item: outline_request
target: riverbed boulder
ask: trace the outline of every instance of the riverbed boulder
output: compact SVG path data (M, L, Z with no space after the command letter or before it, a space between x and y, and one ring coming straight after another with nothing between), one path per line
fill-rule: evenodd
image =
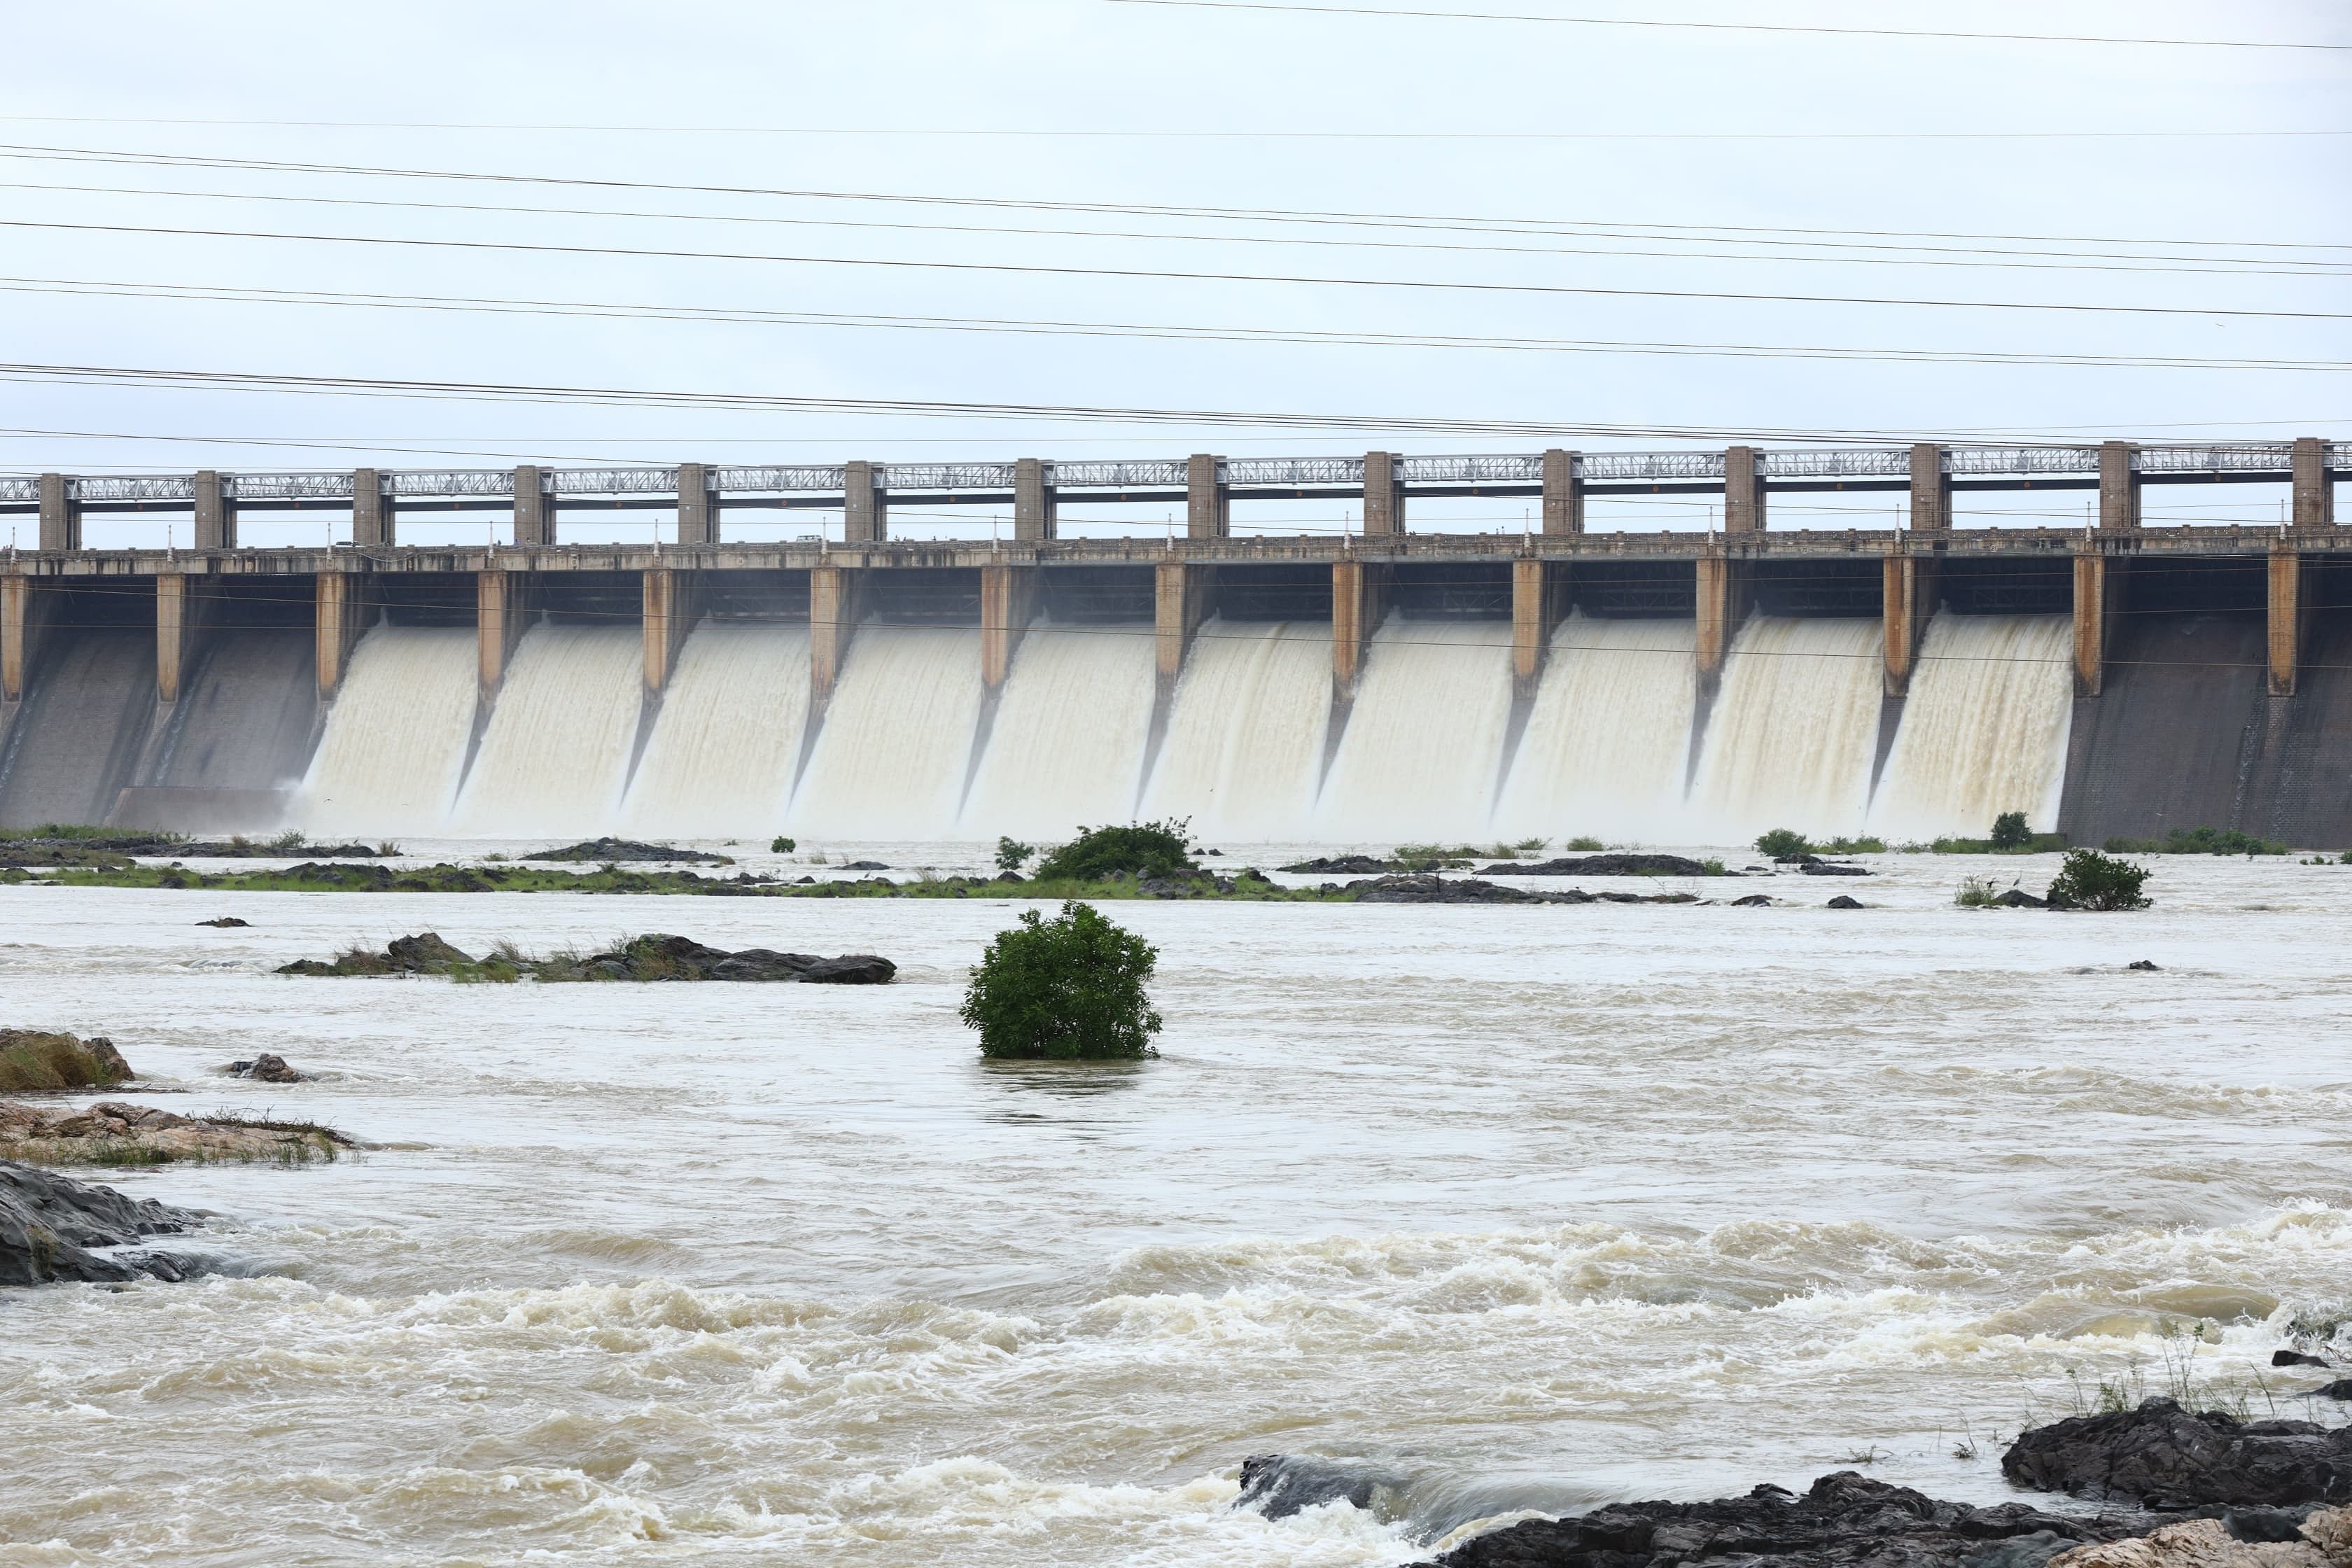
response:
M91 1164L151 1165L176 1162L306 1163L334 1161L341 1150L356 1146L352 1137L320 1124L220 1113L194 1116L121 1101L102 1101L79 1109L0 1102L0 1158L47 1166Z
M234 1061L225 1069L229 1076L262 1082L287 1084L312 1081L312 1076L294 1069L280 1056L271 1053L263 1053L251 1059Z
M713 852L606 837L572 845L521 855L519 858L536 861L604 864L640 863L693 863L730 865L736 863L731 858Z
M1773 1485L1759 1485L1744 1497L1696 1502L1629 1501L1566 1519L1529 1519L1471 1539L1421 1568L1660 1568L1699 1562L1797 1568L2034 1568L2070 1548L2137 1533L2156 1522L2147 1515L2060 1516L2018 1501L1982 1507L1932 1499L1916 1490L1843 1471L1820 1478L1801 1495Z
M1335 875L1363 876L1379 875L1397 868L1395 862L1363 854L1347 855L1315 858L1277 868L1282 872L1310 875Z
M1776 901L1768 895L1758 893L1745 896L1730 901L1731 907L1769 907Z
M2050 1560L2045 1568L2342 1568L2352 1563L2352 1510L2323 1510L2300 1520L2285 1510L2232 1510L2220 1519L2200 1519L2163 1525L2144 1536L2074 1548Z
M2014 887L2004 891L1993 901L2000 907L2044 909L2050 907L2047 900Z
M1234 1508L1256 1511L1271 1521L1289 1518L1304 1510L1342 1500L1360 1510L1371 1510L1376 1494L1382 1489L1402 1489L1408 1479L1361 1466L1309 1456L1256 1455L1244 1458L1240 1470L1240 1489Z
M149 1237L184 1232L205 1223L202 1213L127 1197L110 1187L86 1183L0 1158L0 1286L20 1286L61 1281L120 1282L148 1277L174 1281L202 1270L194 1260L162 1253L101 1255L90 1249L126 1246Z
M2352 1502L2352 1427L2329 1428L2305 1420L2239 1421L2223 1411L2190 1412L2170 1398L2148 1398L2136 1410L2071 1418L2022 1433L2002 1456L2002 1473L2015 1484L2095 1499L2130 1500L2158 1509L2182 1510L2210 1504L2236 1506Z
M1867 868L1856 864L1812 859L1801 865L1800 873L1803 875L1823 877L1868 877L1874 874Z
M1827 900L1825 907L1836 910L1859 910L1866 907L1858 900L1847 895L1841 894L1833 897Z
M547 982L612 980L643 982L686 981L859 984L887 984L895 978L896 965L888 959L871 954L845 954L829 958L755 948L731 952L668 933L647 933L580 960L549 960L522 966Z
M1593 897L1578 889L1549 892L1516 888L1472 878L1449 879L1433 874L1395 874L1346 884L1344 889L1353 894L1356 901L1368 903L1511 904L1558 904L1594 902Z
M1535 863L1503 862L1485 868L1486 874L1551 877L1589 876L1662 876L1692 877L1731 874L1688 858L1661 853L1637 852L1614 852L1576 857L1565 857Z
M246 928L249 926L249 922L242 919L231 916L225 916L194 922L197 926L219 929Z
M65 1032L0 1028L0 1090L32 1091L112 1087L136 1076L117 1047L105 1037L80 1037Z

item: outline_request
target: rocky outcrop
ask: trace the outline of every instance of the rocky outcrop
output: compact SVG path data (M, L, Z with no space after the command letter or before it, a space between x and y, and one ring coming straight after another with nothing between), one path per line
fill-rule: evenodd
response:
M1510 887L1473 878L1448 879L1433 874L1395 874L1344 885L1360 903L1414 903L1559 904L1593 902L1593 897L1575 889L1553 893Z
M288 1084L313 1081L313 1076L295 1070L278 1055L264 1053L252 1059L231 1062L225 1070L228 1076L263 1082Z
M278 967L276 973L318 976L357 976L412 973L446 973L480 962L429 931L393 940L382 954L353 948L330 961L300 960Z
M2011 888L2000 895L1993 902L2001 907L2042 909L2050 907L2046 900L2018 888Z
M534 965L538 979L547 982L615 980L638 982L694 981L853 984L886 984L895 979L896 966L890 960L871 954L850 954L829 958L755 948L732 952L713 948L679 936L650 932L603 952L575 962L550 961Z
M2073 1547L2137 1533L2155 1522L2146 1515L2059 1516L2018 1501L1981 1507L1931 1499L1919 1492L1843 1471L1818 1479L1802 1496L1767 1484L1743 1497L1698 1502L1630 1502L1559 1520L1528 1520L1473 1538L1423 1568L1661 1568L1700 1562L1803 1568L2035 1568Z
M1395 862L1367 855L1355 854L1342 856L1319 858L1277 868L1281 872L1311 875L1370 876L1381 874L1399 868Z
M195 922L196 926L220 929L245 928L249 927L249 922L240 918L225 916Z
M1776 901L1768 895L1759 893L1745 896L1730 901L1731 907L1769 907Z
M2352 1501L2352 1427L2327 1428L2305 1420L2266 1420L2242 1423L2221 1412L2190 1413L2170 1399L2155 1397L2133 1411L2073 1418L2022 1433L2002 1457L2002 1473L2013 1483L2101 1500L2126 1500L2161 1509L2184 1510L2200 1505L2269 1506Z
M1555 877L1583 876L1662 876L1692 877L1731 874L1696 859L1663 853L1607 853L1579 857L1559 858L1538 863L1503 862L1484 868L1484 874Z
M192 1259L159 1253L101 1256L90 1249L125 1246L152 1236L180 1233L200 1226L205 1216L195 1211L168 1207L152 1200L133 1200L109 1187L89 1184L0 1159L0 1285L20 1286L61 1281L120 1282L149 1277L174 1281L202 1270Z
M0 1090L32 1091L112 1087L135 1078L133 1070L110 1039L100 1036L85 1039L69 1033L0 1028Z
M1285 1519L1306 1509L1343 1500L1362 1510L1371 1509L1375 1493L1383 1488L1397 1489L1405 1485L1405 1479L1309 1456L1259 1455L1243 1460L1236 1508L1254 1510L1271 1521Z
M1837 910L1858 910L1866 907L1860 902L1848 895L1837 895L1827 900L1825 907Z
M0 1101L0 1158L44 1165L273 1162L292 1164L333 1161L340 1150L355 1146L351 1137L319 1124L226 1116L188 1117L156 1108L103 1100L82 1110L42 1108Z
M1855 864L1811 859L1801 865L1799 873L1809 876L1835 877L1868 877L1874 875L1868 868Z
M2146 1536L2072 1549L2051 1560L2045 1568L2352 1568L2352 1510L2325 1509L2299 1521L2284 1510L2234 1510L2218 1520L2203 1519L2160 1526Z
M577 844L520 856L525 860L606 864L638 863L689 863L735 865L733 858L717 853L606 837Z

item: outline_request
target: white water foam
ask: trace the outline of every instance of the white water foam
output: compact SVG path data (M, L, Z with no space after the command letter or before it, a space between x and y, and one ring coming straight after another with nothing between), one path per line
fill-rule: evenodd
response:
M293 804L292 819L306 830L319 835L430 833L444 825L460 780L477 705L478 638L471 629L376 626L361 637L330 712L320 746Z
M1149 626L1111 629L1059 626L1040 621L1024 636L998 705L988 742L961 817L966 837L1052 837L1071 835L1080 825L1124 822L1131 817L1137 802L1155 692L1155 639Z
M1391 616L1370 639L1362 678L1319 801L1315 822L1318 835L1339 841L1472 837L1485 831L1494 800L1511 706L1510 625L1507 622L1415 621Z
M1213 618L1199 629L1173 700L1166 734L1147 795L1146 816L1190 816L1196 837L1255 840L1306 838L1318 791L1329 716L1331 688L1330 632L1325 623L1234 623Z
M1929 622L1898 730L1870 813L1871 826L1883 833L1922 838L1942 834L1983 835L2002 811L2023 811L2037 830L2055 827L2072 713L2072 621L2064 616L1966 616L1945 613Z
M840 837L861 836L936 840L953 837L982 701L981 635L978 629L870 626L859 626L850 644L840 679L787 819L802 834Z
M542 626L531 627L520 639L451 820L455 831L468 836L567 836L602 833L614 823L642 706L644 640L636 628Z
M631 831L657 836L761 836L781 826L799 761L808 706L810 637L806 628L716 625L705 622L687 638L625 802L623 820Z
M1684 797L1696 689L1695 622L1687 620L1596 619L1574 616L1557 626L1540 685L1496 813L1496 826L1505 837L1597 836L1648 841L1670 838L1687 830Z
M1860 831L1867 807L1883 683L1883 629L1879 619L1750 617L1733 643L1705 736L1693 796L1698 834L1709 842L1741 843L1768 828L1785 826L1814 835L1847 835Z

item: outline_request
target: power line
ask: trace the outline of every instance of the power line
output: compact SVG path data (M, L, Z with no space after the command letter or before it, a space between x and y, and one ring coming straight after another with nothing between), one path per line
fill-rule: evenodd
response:
M1210 219L1226 222L1449 229L1473 232L1602 234L1617 237L1677 237L1694 241L1711 234L1731 235L1745 242L1772 235L2121 246L2158 246L2200 251L2259 250L2352 251L2352 245L2311 242L1959 233L1907 230L1831 229L1759 226L1697 225L1333 211L842 191L410 168L0 143L0 156L46 162L117 163L150 167L229 169L257 172L656 191L715 195Z
M1583 26L1945 40L2053 43L2352 53L2352 44L2284 41L1963 31L1622 18L1511 13L1457 12L1383 7L1276 3L1273 0L1104 0L1108 4L1215 10L1448 20L1533 23Z
M858 329L1396 349L1821 360L1893 363L1936 363L2011 367L2144 368L2338 373L2352 369L2352 362L1970 350L1922 350L1535 338L985 318L902 316L835 312L778 311L744 307L599 303L595 301L385 294L0 277L0 291L51 295L596 319L687 321L728 325L807 326Z
M470 251L757 262L765 264L1049 277L1093 277L1183 282L1234 282L1488 294L1818 304L2116 315L2302 321L2352 320L2352 311L2306 311L2240 308L1983 300L1904 297L1651 289L1542 283L1395 279L905 258L852 258L653 247L322 234L170 226L79 223L0 218L0 226L54 232L155 235Z
M2352 279L2352 263L2253 257L2158 258L2084 252L1990 252L1943 247L1903 247L1920 255L1840 255L1486 245L1252 234L1242 235L949 224L888 223L857 219L390 200L263 193L0 182L0 190L149 196L182 199L514 216L551 216L782 226L858 229L898 233L975 235L1434 252L1449 255L1476 254L1673 258L1727 261L2260 277ZM1808 251L1892 248L1752 240L1731 243L1803 245ZM2175 260L2194 265L2154 265ZM1983 259L1997 253L2010 259Z

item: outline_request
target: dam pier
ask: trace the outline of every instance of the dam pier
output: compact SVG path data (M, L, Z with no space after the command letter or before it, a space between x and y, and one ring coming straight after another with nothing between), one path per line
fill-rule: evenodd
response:
M2333 515L2347 448L2305 438L2273 442L1416 456L626 468L0 478L0 525L38 541L0 557L0 825L81 820L223 831L330 824L359 831L523 835L623 825L677 835L780 829L911 838L1036 832L1164 809L1222 837L1295 839L1590 832L1726 843L1762 823L1822 831L1981 832L1994 810L2021 809L2081 841L2210 824L2315 846L2352 845L2352 541ZM2279 526L2144 526L2147 486L2279 486ZM1875 491L1904 499L1908 527L1822 531L1773 527L1775 496ZM1721 504L1721 527L1704 531L1586 531L1589 499L1702 495ZM2084 490L2087 527L1956 527L1971 491ZM1181 505L1167 537L1059 538L1064 500ZM1335 500L1360 505L1360 531L1312 537L1236 532L1254 502ZM1450 497L1528 499L1531 521L1519 532L1414 531L1415 503ZM1009 510L1010 536L983 542L892 538L891 508ZM258 548L239 542L240 518L292 511L349 518L348 544ZM508 520L511 543L404 545L401 523L457 513ZM843 539L730 540L729 519L798 510L839 516ZM675 519L674 542L565 543L565 526L632 510ZM152 514L185 546L85 549L85 518Z

